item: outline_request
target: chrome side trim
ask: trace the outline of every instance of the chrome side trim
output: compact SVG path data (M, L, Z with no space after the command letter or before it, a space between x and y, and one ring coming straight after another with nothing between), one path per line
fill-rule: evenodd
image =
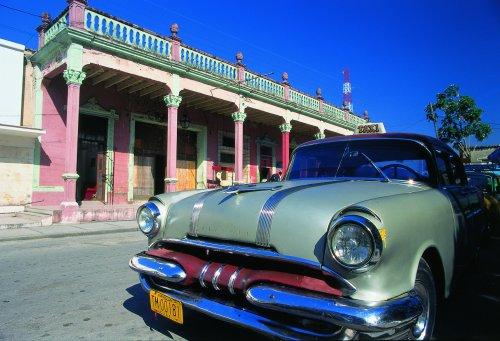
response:
M320 263L306 259L282 254L269 249L260 248L238 245L222 243L197 239L183 238L181 239L167 239L156 242L151 248L155 248L164 243L167 244L181 245L201 248L217 252L247 256L291 264L296 264L308 268L321 271L325 275L335 279L340 288L346 296L354 293L357 289L351 283L334 270L322 267Z
M412 292L398 298L373 304L344 298L333 298L312 294L302 291L267 285L257 285L247 290L246 297L249 302L259 307L299 316L323 321L360 331L369 332L381 331L401 326L415 321L422 312L422 303L418 296Z
M213 288L217 291L221 290L220 289L218 286L218 280L220 276L225 265L223 264L222 266L221 264L215 272L213 276L211 281Z
M234 290L234 283L237 278L238 275L241 268L239 268L235 270L230 277L228 283L228 289L231 294L234 295L236 294Z
M209 262L207 264L203 266L202 270L200 271L199 280L200 285L204 288L206 288L206 286L204 282L204 278L207 271L209 267L209 266L213 263Z
M129 267L133 270L140 273L159 278L166 281L176 283L183 281L186 277L185 271L178 265L174 263L166 261L162 261L148 256L144 254L138 254L131 259L129 263Z
M286 188L277 192L270 197L264 204L261 210L258 222L258 226L256 236L256 244L262 246L266 247L270 246L270 235L271 227L273 216L277 207L282 200L288 196L302 190L315 187L327 185L334 183L340 182L342 180L337 180L333 181L328 181L317 183L313 183Z
M222 190L213 190L202 194L195 203L192 210L191 221L190 223L189 234L193 236L197 236L197 230L198 226L199 216L204 204L205 200L210 196L221 191Z

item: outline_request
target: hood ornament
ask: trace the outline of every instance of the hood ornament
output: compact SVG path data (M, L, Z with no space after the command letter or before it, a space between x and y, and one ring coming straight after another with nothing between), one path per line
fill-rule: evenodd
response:
M248 192L259 191L275 191L283 187L282 185L275 185L270 187L262 186L257 187L257 185L255 184L249 184L245 185L236 185L230 186L223 190L223 193L232 194L236 194Z

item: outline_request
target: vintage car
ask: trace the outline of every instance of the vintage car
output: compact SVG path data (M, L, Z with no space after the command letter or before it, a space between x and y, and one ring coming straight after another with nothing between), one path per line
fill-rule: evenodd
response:
M185 308L274 337L285 339L334 338L430 338L435 324L437 308L449 294L455 270L468 264L476 253L485 225L482 192L475 187L469 187L463 165L453 149L436 139L420 135L391 133L345 136L312 141L301 145L293 152L291 164L283 181L232 186L218 189L171 193L155 196L138 210L137 218L140 230L148 237L148 249L130 259L130 267L139 273L141 286L149 293L149 303L152 311L183 324Z

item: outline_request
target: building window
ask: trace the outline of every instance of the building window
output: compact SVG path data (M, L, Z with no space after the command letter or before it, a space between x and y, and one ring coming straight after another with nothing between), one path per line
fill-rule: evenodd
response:
M223 135L222 138L222 144L220 144L224 147L234 148L235 144L235 140L234 137L226 135Z
M230 164L234 164L235 160L235 155L230 153L222 152L220 154L220 161L221 163Z

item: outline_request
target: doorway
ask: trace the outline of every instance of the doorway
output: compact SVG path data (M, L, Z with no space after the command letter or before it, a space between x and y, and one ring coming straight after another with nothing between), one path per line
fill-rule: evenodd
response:
M84 115L79 115L79 122L78 146L77 157L77 172L79 175L77 182L77 201L90 200L105 201L105 196L107 179L106 178L107 152L107 141L108 119L96 116Z
M134 154L133 197L134 200L148 200L151 196L165 192L164 191L165 163L165 143L166 131L165 126L141 122L135 122L135 129Z
M273 173L273 166L274 168L273 161L274 157L273 152L273 147L266 145L259 145L259 156L260 154L259 169L260 181L267 181Z
M176 188L177 191L191 190L196 189L197 177L197 157L198 159L197 150L197 132L186 130L178 130L177 153L177 176L178 180Z

